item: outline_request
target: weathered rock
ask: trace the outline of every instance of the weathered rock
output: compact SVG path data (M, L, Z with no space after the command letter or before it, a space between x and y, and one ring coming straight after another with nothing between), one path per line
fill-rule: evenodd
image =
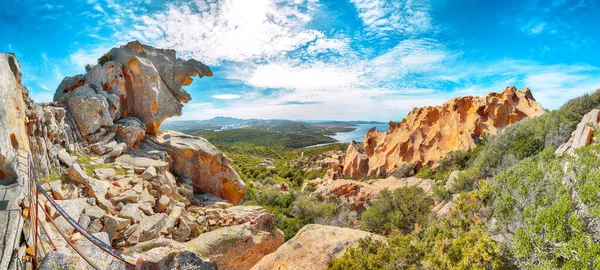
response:
M117 238L119 237L119 231L124 229L131 224L131 220L129 219L121 218L109 215L105 215L104 218L105 230L108 235L111 242Z
M182 251L190 251L203 258L207 259L216 264L218 269L249 269L255 264L264 256L272 252L284 242L284 234L276 228L271 232L262 231L248 224L240 225L222 228L202 234L198 237L187 242L182 243L169 239L157 239L136 245L131 251L135 252L152 248L156 249L156 252L168 252L174 249ZM147 254L151 254L158 257L151 249ZM144 255L145 258L150 255Z
M184 221L180 220L179 224L173 232L172 236L173 240L180 241L178 242L183 242L187 240L187 239L191 233L191 229L189 225Z
M151 240L156 238L159 234L161 230L166 224L167 215L163 213L159 213L161 214L156 214L151 216L145 217L140 221L139 236L138 241L143 242Z
M390 122L390 129L385 132L379 132L374 128L368 131L363 142L364 152L358 147L349 146L347 154L337 170L342 170L342 176L354 177L362 175L373 176L385 176L403 164L410 163L420 167L427 165L433 167L438 166L438 161L448 153L455 150L468 150L474 148L483 136L496 134L500 130L523 119L541 115L546 113L539 103L535 101L528 88L520 91L513 87L507 87L502 93L492 93L478 97L469 96L452 99L441 106L431 107L415 108L400 122ZM364 154L368 157L368 166L365 166ZM336 172L330 172L329 176L336 175Z
M97 131L102 127L112 126L113 124L112 118L109 112L109 106L107 100L101 95L97 94L95 90L88 86L87 84L72 91L72 95L66 96L65 94L67 107L73 116L78 127L83 136L89 135Z
M63 200L66 199L66 192L63 190L62 185L62 181L60 180L49 182L50 188L55 199L59 200Z
M141 178L145 180L149 180L157 176L156 168L152 166L150 166L141 174Z
M586 146L596 142L600 139L593 136L595 131L600 129L600 110L594 109L586 114L578 125L575 131L573 131L569 140L569 141L561 145L556 151L557 154L561 154L565 153L569 154L573 154L574 150L580 147Z
M68 152L64 149L60 149L58 152L58 158L61 163L69 167L78 160L76 159L78 158L70 156Z
M157 212L163 212L166 210L170 203L170 200L168 196L162 195L161 196L156 205L154 210Z
M129 154L125 154L115 159L115 163L119 164L119 163L128 165L132 166L136 168L143 168L145 169L151 166L159 170L165 170L169 167L168 163L160 160L150 159L150 158L134 156Z
M101 200L105 199L110 183L105 181L99 180L93 178L89 178L86 186L88 187L88 195L99 200Z
M257 264L252 267L253 270L288 269L292 270L297 269L327 269L331 259L342 256L345 250L349 247L357 243L358 240L366 237L381 238L373 234L359 230L314 224L310 224L302 228L295 236L280 247L274 252L262 258Z
M99 267L102 269L125 269L125 263L115 258L98 247L86 238L81 239L74 244L89 258ZM108 234L105 232L101 232L97 233L93 233L94 236L103 242L110 245L110 240Z
M131 117L127 117L118 120L114 123L117 128L116 136L119 141L126 144L128 149L130 149L137 145L140 140L144 138L145 132L145 126L143 122L137 118Z
M138 262L135 269L146 270L171 269L200 270L215 270L218 268L213 264L203 260L195 253L188 251L171 250L165 247L166 248L160 248L154 249L146 253Z
M93 170L94 175L99 179L104 180L113 180L116 176L116 172L114 169L108 168L98 168Z
M103 209L95 205L88 205L90 204L86 205L84 214L94 219L101 219L106 213Z
M131 204L126 204L121 210L119 213L119 217L130 219L133 223L137 223L143 216L143 215L140 209L137 204L133 203L129 203Z
M84 185L88 183L90 178L78 163L73 163L72 166L68 167L66 171L66 177L68 180L76 182Z
M181 215L183 208L175 205L167 217L164 227L160 231L165 234L170 233L172 232L176 222L179 218Z
M336 180L330 179L324 179L318 178L314 180L306 181L302 190L309 191L309 186L312 195L323 198L334 196L340 199L345 206L354 211L364 210L369 203L376 198L380 191L384 189L393 190L403 187L408 187L412 186L421 187L427 193L431 194L433 184L432 180L413 177L398 179L392 176L384 179L378 179L367 181L360 181L340 179Z
M56 202L73 220L77 221L81 216L84 210L87 205L86 198L79 198L81 199L61 200L57 200ZM56 225L64 232L69 236L75 229L64 217L59 215L58 212L53 212L52 214L55 219Z
M86 117L94 119L102 110L102 117L106 113L112 121L127 116L135 117L144 122L146 133L155 133L159 128L161 123L168 117L180 115L182 107L181 102L188 102L192 98L180 87L191 84L193 76L211 76L212 72L209 67L195 60L185 60L177 59L175 51L157 49L134 41L118 48L114 48L103 57L101 65L94 66L83 78L85 85L72 78L66 78L57 90L55 101L67 100L68 104L71 99L80 100L88 96L87 102L73 108L69 107L72 112L80 112L82 107L90 110ZM93 95L81 93L82 89L93 88L97 91ZM84 127L83 133L87 133L99 125L94 121L92 128Z
M212 193L218 197L226 199L235 204L246 194L246 187L244 182L230 165L226 157L205 139L176 132L170 131L159 131L153 136L147 136L142 142L149 144L151 148L162 150L167 152L173 161L172 171L181 177L190 179L195 188L202 191Z
M49 251L44 257L40 263L38 269L43 270L57 270L55 269L73 270L88 269L89 266L86 261L82 260L79 255L70 253L68 250L60 250L56 251Z
M124 202L137 203L140 197L138 193L131 189L129 189L122 193L118 196L110 198L110 201L116 204L122 202Z
M15 163L18 149L21 148L29 150L28 134L25 125L25 119L26 101L23 96L22 91L27 91L21 84L21 78L20 65L16 58L13 54L0 54L0 179L15 180L18 176L18 162Z

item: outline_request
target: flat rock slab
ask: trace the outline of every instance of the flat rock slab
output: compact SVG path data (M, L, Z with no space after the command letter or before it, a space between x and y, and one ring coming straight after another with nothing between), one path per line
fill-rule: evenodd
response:
M168 169L169 165L168 163L163 161L142 157L134 156L129 154L125 154L115 159L115 163L119 163L124 164L138 168L147 168L152 166L161 171Z

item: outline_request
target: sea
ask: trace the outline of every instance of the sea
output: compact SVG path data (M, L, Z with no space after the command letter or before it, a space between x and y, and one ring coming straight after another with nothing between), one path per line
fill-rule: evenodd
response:
M349 132L341 132L331 137L342 143L346 143L353 140L361 142L364 140L364 137L368 130L369 130L373 127L376 127L377 131L382 132L387 131L389 127L388 122L383 124L359 124L352 127L356 127L356 130Z

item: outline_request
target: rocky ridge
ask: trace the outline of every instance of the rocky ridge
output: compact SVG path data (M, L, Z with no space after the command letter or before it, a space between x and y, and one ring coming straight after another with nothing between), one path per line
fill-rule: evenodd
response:
M436 167L440 159L449 152L460 149L467 150L474 148L483 136L495 134L504 128L526 118L538 116L546 112L534 98L529 89L518 90L512 86L499 93L490 93L483 96L471 96L455 98L440 106L415 108L400 122L389 122L390 127L388 131L382 132L372 129L368 131L362 144L355 142L350 143L342 162L337 166L328 172L327 177L335 179L340 178L358 178L366 176L385 176L403 164L412 164L418 168L425 166Z
M273 215L261 207L234 206L245 194L247 187L230 164L230 160L204 139L170 131L160 131L160 125L166 118L181 114L182 103L188 102L192 97L180 87L191 84L193 76L212 76L210 68L195 60L177 59L175 51L157 49L135 41L114 49L99 59L98 65L85 67L88 73L65 78L59 86L52 103L38 104L29 98L28 89L22 85L19 63L13 54L0 54L0 179L3 183L9 181L24 181L24 161L17 157L30 151L43 187L64 210L83 227L103 241L117 248L134 252L137 246L146 244L144 250L132 255L144 258L145 254L154 254L151 260L143 260L146 269L167 265L179 265L188 261L211 268L218 266L221 270L236 259L223 261L197 249L183 251L183 246L200 246L212 234L215 240L205 250L229 244L232 249L238 248L242 263L232 265L229 269L248 269L264 255L273 251L284 242L283 234L273 226ZM125 266L109 257L97 257L101 252L79 233L43 199L38 211L50 237L54 239L59 249L48 253L41 268L62 265L67 269L90 268L71 249L49 222L52 216L58 227L68 235L69 241L78 245L90 256L105 263L104 268L117 269ZM146 243L157 238L171 243L170 252L157 251ZM230 234L250 236L225 243L218 242L224 239L232 240ZM47 236L43 234L42 241L47 250L51 250ZM28 232L31 226L26 219L23 232ZM229 234L217 234L221 228L229 230Z

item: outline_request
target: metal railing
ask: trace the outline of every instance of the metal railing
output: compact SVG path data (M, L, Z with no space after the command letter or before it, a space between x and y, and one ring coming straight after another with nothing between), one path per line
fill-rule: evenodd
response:
M29 152L22 150L26 152L28 172L28 188L29 216L31 227L32 247L33 258L32 263L34 269L37 269L40 258L43 258L47 252L40 238L39 227L41 227L55 252L57 250L57 246L51 236L47 223L41 221L38 216L38 209L42 209L47 218L69 246L75 250L93 269L102 270L90 260L75 244L70 242L66 234L56 223L44 205L39 206L38 194L41 193L48 203L52 207L78 232L96 246L106 253L123 262L130 267L135 267L137 259L127 255L105 243L90 233L70 217L67 212L58 205L55 201L39 183L34 167L32 158ZM18 154L21 157L26 157Z

